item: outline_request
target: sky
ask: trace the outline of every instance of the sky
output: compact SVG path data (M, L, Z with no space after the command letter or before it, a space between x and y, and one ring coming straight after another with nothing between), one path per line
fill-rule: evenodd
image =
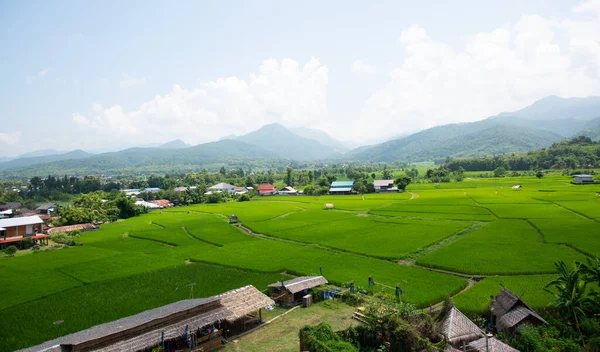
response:
M234 134L240 135L274 122L288 126L318 128L341 140L364 144L442 124L480 120L504 111L515 111L551 94L566 97L600 95L600 0L576 1L505 0L497 1L298 1L20 1L0 0L0 156L13 156L39 149L107 151L180 139L194 145Z

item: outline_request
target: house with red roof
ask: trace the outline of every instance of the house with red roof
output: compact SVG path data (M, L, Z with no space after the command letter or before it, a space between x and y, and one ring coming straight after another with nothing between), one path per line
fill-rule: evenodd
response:
M273 195L277 193L277 189L274 185L270 184L260 184L258 188L258 191L259 195Z

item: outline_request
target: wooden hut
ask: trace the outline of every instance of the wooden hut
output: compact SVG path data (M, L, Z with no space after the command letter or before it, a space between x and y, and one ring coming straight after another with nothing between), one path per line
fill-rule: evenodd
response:
M519 325L523 324L538 325L548 323L525 303L521 298L511 291L505 288L504 287L496 297L491 307L492 319L492 324L497 326L498 331L514 331Z
M484 332L474 323L458 309L453 306L448 309L443 318L438 326L438 332L444 340L448 341L448 343L458 349L463 350L463 347L469 343L485 336Z
M168 351L187 350L208 352L221 347L223 342L234 333L239 333L262 323L260 310L275 303L252 286L246 286L214 297L184 300L94 327L53 340L37 346L25 349L22 351L44 351L48 352L69 351L97 351L106 352L129 351L146 351L163 345Z
M230 224L237 224L239 221L238 217L235 215L233 214L228 217L229 223Z
M308 290L321 285L328 284L328 281L322 276L301 276L303 277L298 277L291 280L275 283L269 285L270 297L281 305L286 306L302 303L302 297L306 294Z
M489 335L487 337L483 337L477 340L473 341L467 345L465 350L469 352L520 352L516 349Z

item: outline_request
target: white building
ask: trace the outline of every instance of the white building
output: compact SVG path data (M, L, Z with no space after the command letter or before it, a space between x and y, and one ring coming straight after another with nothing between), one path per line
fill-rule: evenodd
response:
M579 175L573 175L573 183L578 184L583 184L594 183L593 179L593 175L581 174L577 174Z

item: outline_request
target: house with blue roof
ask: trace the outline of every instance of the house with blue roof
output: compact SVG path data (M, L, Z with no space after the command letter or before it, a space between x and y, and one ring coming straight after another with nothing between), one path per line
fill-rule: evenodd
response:
M329 191L330 194L351 194L353 190L354 181L333 181L331 185Z

